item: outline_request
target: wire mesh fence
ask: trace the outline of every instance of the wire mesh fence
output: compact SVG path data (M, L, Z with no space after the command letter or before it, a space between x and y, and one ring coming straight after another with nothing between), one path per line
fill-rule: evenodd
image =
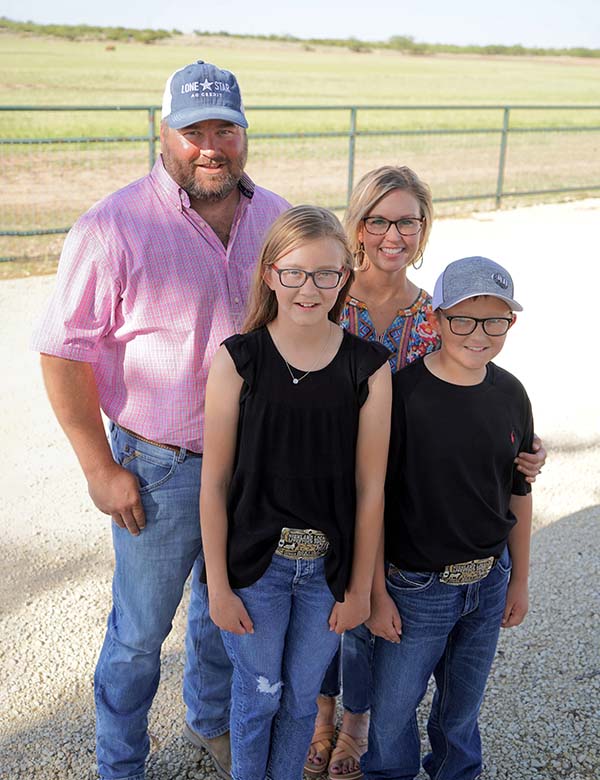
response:
M369 169L386 163L412 166L431 186L438 216L526 203L532 199L545 200L591 194L600 190L600 106L310 106L276 107L248 107L250 155L247 171L258 184L278 192L293 203L312 202L343 212L352 186ZM34 108L0 106L0 163L2 174L0 193L0 261L53 260L58 256L66 231L83 211L105 195L146 174L158 152L158 107L74 107Z

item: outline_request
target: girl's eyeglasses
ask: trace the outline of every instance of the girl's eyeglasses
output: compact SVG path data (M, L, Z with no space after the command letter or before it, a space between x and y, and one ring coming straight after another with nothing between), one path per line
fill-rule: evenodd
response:
M344 271L328 270L320 270L312 272L306 271L302 269L281 269L273 264L270 267L277 273L282 286L289 288L299 288L303 286L310 277L317 288L326 289L332 289L337 287L344 274Z

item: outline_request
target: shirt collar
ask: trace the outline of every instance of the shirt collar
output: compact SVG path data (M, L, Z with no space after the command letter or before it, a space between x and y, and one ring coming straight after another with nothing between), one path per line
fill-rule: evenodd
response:
M170 202L178 208L190 208L190 200L188 195L172 178L166 171L161 154L156 161L150 174L150 178L155 184L164 194ZM243 173L238 185L241 194L250 200L253 196L255 191L255 184L246 173Z

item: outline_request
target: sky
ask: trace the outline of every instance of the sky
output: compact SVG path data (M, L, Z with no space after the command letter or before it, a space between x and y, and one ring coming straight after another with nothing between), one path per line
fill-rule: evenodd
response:
M245 34L288 34L301 38L342 38L353 37L366 41L382 41L394 35L411 35L416 41L464 45L517 44L532 47L577 47L600 48L600 0L426 0L420 3L413 0L379 0L375 4L364 0L297 0L291 2L268 0L217 0L213 3L201 3L196 0L148 0L138 3L109 0L93 3L83 3L77 0L0 0L0 15L14 20L53 23L177 29L187 33L196 30Z

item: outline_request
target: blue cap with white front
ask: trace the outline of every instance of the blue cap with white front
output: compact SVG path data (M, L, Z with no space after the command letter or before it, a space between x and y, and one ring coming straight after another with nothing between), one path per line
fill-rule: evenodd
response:
M240 91L236 77L229 71L220 69L212 64L199 60L174 72L167 81L163 97L162 110L162 117L172 129L180 129L200 121L212 119L219 119L231 122L244 128L248 127Z
M513 281L508 271L498 264L488 258L477 256L460 259L450 263L438 278L435 285L432 302L432 308L435 312L438 308L447 309L469 298L479 296L490 296L498 298L506 302L512 311L522 311L522 306L514 300L514 288Z

